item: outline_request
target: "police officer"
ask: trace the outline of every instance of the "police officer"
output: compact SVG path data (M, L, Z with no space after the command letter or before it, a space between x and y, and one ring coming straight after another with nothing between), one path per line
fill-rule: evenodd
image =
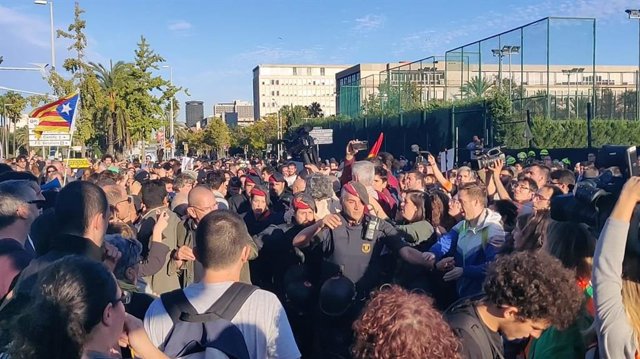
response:
M293 245L300 247L308 245L319 245L328 261L338 265L340 274L348 278L356 284L359 298L365 299L370 290L379 285L380 261L384 246L396 253L404 260L410 263L432 268L433 262L417 250L411 247L400 238L396 229L390 224L368 214L369 196L365 187L359 183L351 181L342 188L341 201L343 211L339 214L332 214L325 217L312 226L308 227L302 231L294 238Z
M250 192L250 207L249 211L245 213L243 217L248 230L249 234L253 236L258 234L271 225L276 225L284 223L284 214L280 212L275 212L270 209L270 200L269 193L262 185L255 185Z
M381 283L383 249L387 248L411 264L421 265L429 268L433 268L433 261L403 241L394 227L390 224L368 214L369 196L364 185L351 181L342 188L341 201L343 211L339 214L331 214L300 232L293 240L293 246L304 247L308 245L319 247L327 261L335 265L340 280L333 278L326 281L320 294L320 305L321 313L318 332L323 357L348 357L352 334L350 330L351 324L358 314L369 293ZM351 281L353 294L348 288Z
M253 284L275 293L283 304L287 312L287 316L293 329L295 338L303 357L312 357L313 332L314 327L309 324L313 319L315 313L312 308L317 287L312 284L313 280L307 269L307 265L313 266L321 260L321 256L308 252L304 253L304 267L301 252L292 246L293 238L305 228L315 223L316 203L310 195L303 193L297 193L291 201L291 207L294 212L291 223L270 226L253 238L260 249L258 258L251 262L251 267L256 269L252 278Z
M270 176L269 180L269 184L272 207L272 210L278 212L286 212L290 208L293 195L290 189L288 188L287 183L283 175L279 172L275 172Z
M228 201L229 205L229 209L237 213L241 216L251 210L250 201L251 192L253 188L257 185L261 185L261 179L257 176L249 175L245 177L244 186L244 190L240 193L232 196Z

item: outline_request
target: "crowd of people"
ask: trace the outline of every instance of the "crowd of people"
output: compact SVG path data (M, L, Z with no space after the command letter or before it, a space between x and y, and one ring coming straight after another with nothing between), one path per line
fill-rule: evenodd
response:
M190 167L184 161L118 160L109 154L93 162L91 169L73 170L63 162L22 155L0 166L0 358L181 358L186 357L243 358L637 358L640 333L640 268L634 251L627 249L627 235L640 195L640 178L628 179L611 214L601 231L582 223L554 220L550 214L555 197L570 196L577 182L605 171L621 176L620 170L599 168L595 156L573 167L568 160L553 161L546 150L494 160L488 167L477 170L464 166L443 172L432 154L414 162L382 152L363 156L349 142L344 158L315 164L261 159L195 159ZM481 139L475 139L469 149L481 146Z

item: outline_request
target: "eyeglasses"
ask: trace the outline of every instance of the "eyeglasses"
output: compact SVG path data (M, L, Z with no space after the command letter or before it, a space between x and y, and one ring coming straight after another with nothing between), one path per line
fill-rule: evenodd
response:
M35 204L39 209L43 207L43 206L46 202L46 200L43 200L38 199L34 200L31 200L26 202L26 203L31 204Z
M132 296L131 292L123 290L120 298L115 299L115 300L111 302L115 305L117 302L121 302L125 305L126 305L130 304Z
M514 184L512 187L514 190L517 189L530 191L531 189L525 185Z
M128 202L129 204L132 203L132 199L131 197L127 197L127 198L120 201L116 203L116 205L121 203L124 202Z

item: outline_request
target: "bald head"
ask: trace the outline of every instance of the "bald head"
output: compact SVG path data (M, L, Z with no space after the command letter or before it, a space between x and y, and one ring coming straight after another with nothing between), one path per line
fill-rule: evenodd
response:
M211 212L215 211L217 208L217 201L210 187L203 185L198 185L189 192L188 199L188 204L187 213L197 224L205 216Z
M293 182L292 189L293 194L301 193L305 191L306 187L306 181L300 177L297 177L295 181Z

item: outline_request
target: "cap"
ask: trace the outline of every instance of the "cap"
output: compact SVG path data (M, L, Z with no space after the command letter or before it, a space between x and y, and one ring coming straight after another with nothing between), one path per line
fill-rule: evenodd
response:
M516 159L512 156L508 156L506 159L506 164L510 166L515 164L516 163Z
M249 183L251 184L258 185L262 183L260 177L252 175L247 175L245 179L245 183Z
M285 178L284 177L281 173L277 172L274 172L274 174L270 176L269 181L270 183L281 182L286 182Z
M359 198L364 204L368 206L369 204L369 195L366 188L361 184L357 182L353 181L352 181L344 185L343 189L348 193L355 196L359 197Z
M527 155L525 152L520 152L517 154L517 158L521 160L526 159Z
M547 156L549 155L549 151L545 149L543 149L540 151L540 155L543 156Z
M315 201L309 194L303 193L299 193L294 196L294 197L292 201L292 206L295 210L302 209L310 209L316 212L316 205Z
M571 163L571 162L568 158L564 158L560 161L563 163L567 165L570 165Z
M528 157L535 157L536 155L534 151L530 151L527 153Z
M251 196L261 196L268 197L268 194L269 192L265 190L262 186L258 185L256 185L251 191Z

